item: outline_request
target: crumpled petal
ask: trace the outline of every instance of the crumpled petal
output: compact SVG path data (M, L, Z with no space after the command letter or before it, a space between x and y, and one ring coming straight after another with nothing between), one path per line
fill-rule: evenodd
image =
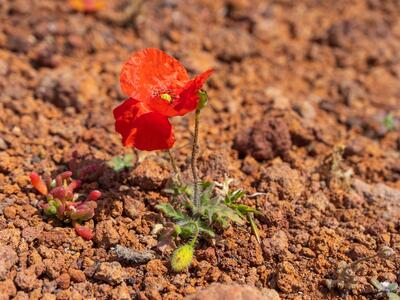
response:
M145 101L160 92L164 92L168 90L172 94L183 87L189 79L188 75L183 65L177 60L161 50L153 48L148 48L141 51L135 52L123 66L120 76L120 82L122 91L129 97Z
M167 117L155 112L149 111L140 101L130 98L114 109L115 127L116 131L121 134L123 146L131 146L141 150L151 151L154 150L163 150L171 148L175 142L175 138L173 132L172 127Z
M181 116L187 113L196 109L199 101L199 91L202 87L214 70L210 69L200 74L188 82L180 93L179 97L173 106L177 113L177 115Z
M157 96L151 98L144 102L150 109L168 117L181 116L187 113L196 109L198 104L199 99L199 95L198 93L210 75L212 74L213 70L209 70L200 74L191 80L188 81L185 85L178 93L178 94L171 104Z

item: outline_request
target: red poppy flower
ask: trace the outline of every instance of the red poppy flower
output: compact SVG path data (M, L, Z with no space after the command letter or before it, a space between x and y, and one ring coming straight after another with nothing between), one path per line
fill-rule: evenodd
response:
M115 127L116 131L121 134L123 146L131 146L141 150L145 150L150 151L154 150L167 149L171 148L174 144L175 140L171 124L169 123L168 118L156 112L150 110L145 107L143 103L134 99L130 98L114 109Z
M199 101L199 91L213 70L207 71L190 80L186 70L179 61L158 49L150 48L134 53L123 66L120 78L121 87L124 93L130 97L114 110L115 124L116 131L122 135L122 141L125 146L132 146L140 150L159 150L171 148L175 141L171 125L167 117L180 116L196 109Z

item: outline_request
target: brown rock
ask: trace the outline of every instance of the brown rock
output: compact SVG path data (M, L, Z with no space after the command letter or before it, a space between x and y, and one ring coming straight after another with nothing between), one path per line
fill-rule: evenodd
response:
M7 219L15 219L17 211L15 207L16 206L8 206L6 207L5 207L3 211L4 215Z
M297 170L291 169L288 164L283 163L283 164L274 165L268 168L263 168L261 171L261 177L259 182L258 191L263 192L272 192L277 195L282 199L289 200L295 200L299 198L303 193L305 189L304 185L299 174Z
M71 106L79 110L87 106L92 101L97 100L99 92L98 90L98 86L94 78L87 73L77 69L73 69L69 67L66 67L61 69L52 70L45 74L39 83L36 90L36 96L61 108L65 108Z
M133 183L139 187L144 190L157 190L161 189L164 185L166 181L169 176L169 172L161 167L161 166L154 161L149 159L145 159L133 172Z
M211 35L214 42L213 49L219 59L225 61L237 60L241 60L247 56L255 53L256 51L254 40L247 31L234 31L228 30L224 28L223 29L215 28L215 30L210 31L210 35Z
M125 283L122 283L122 284L114 289L113 290L111 294L111 296L112 300L128 300L132 299L131 294L130 296L129 290Z
M125 276L124 271L121 266L120 263L116 262L104 262L99 265L99 266L95 274L95 278L99 280L103 281L109 284L114 285L120 284L124 279Z
M378 205L384 209L383 218L387 220L396 219L400 219L400 190L390 187L382 183L371 185L359 179L354 179L353 186L357 193L365 198L368 202L372 202Z
M222 284L216 283L195 293L194 295L191 295L185 298L187 300L217 300L224 299L247 300L279 300L280 298L277 292L273 290L266 290L262 292L256 288L251 286L231 285Z
M15 278L15 282L19 288L20 288L25 291L30 291L36 288L40 287L41 283L37 278L35 273L35 269L36 268L32 267L19 272L18 272Z
M285 293L291 293L299 288L300 284L297 275L298 273L292 264L288 262L284 262L280 264L278 273L277 274L277 285L279 289Z
M271 237L271 238L263 240L262 244L262 248L264 253L268 258L272 258L276 255L284 255L287 251L289 246L288 239L286 232L285 232L281 230L277 232Z
M75 269L70 269L69 272L70 277L72 281L77 282L84 282L86 279L85 273L83 271Z
M35 240L36 239L38 239L41 233L41 231L39 228L35 227L27 227L22 230L22 236L27 242L31 242Z
M70 285L70 275L66 274L68 273L63 273L56 279L57 285L59 288L63 289L67 289Z
M0 280L4 280L6 279L9 272L13 265L15 265L18 260L18 257L16 252L9 246L0 246Z
M277 156L284 156L290 149L292 144L289 130L283 119L271 118L267 118L255 123L253 127L246 131L239 130L239 132L235 139L233 147L243 156L250 155L259 161L272 159Z
M162 261L158 259L154 259L147 263L146 268L147 272L148 272L154 275L160 275L160 276L164 274L168 271L167 267L164 265Z
M60 246L64 243L67 238L67 236L64 230L54 230L50 231L46 231L41 233L39 237L39 240L44 244L47 246Z
M137 216L138 212L144 209L144 202L137 199L135 199L128 195L125 196L123 196L123 211L125 215L133 219L134 218Z
M97 224L95 230L94 240L98 245L103 247L107 249L115 245L119 242L120 238L119 234L115 228L115 223L111 220L105 220L107 221L102 221Z
M12 280L11 279L7 279L7 280L0 282L0 300L6 300L11 299L16 295L17 291L15 286Z

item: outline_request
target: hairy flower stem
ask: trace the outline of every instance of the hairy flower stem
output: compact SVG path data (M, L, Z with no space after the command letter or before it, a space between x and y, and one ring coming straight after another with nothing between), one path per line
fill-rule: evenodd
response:
M179 169L178 169L174 158L170 150L168 149L167 151L171 164L172 167L177 179L179 184L182 185L181 177Z
M199 233L199 226L197 222L193 222L193 224L195 227L195 232L190 242L188 243L193 247L194 247L196 242L197 242L197 240Z
M195 208L199 208L200 204L199 197L199 185L197 171L197 161L198 147L198 143L199 123L200 109L198 108L195 113L195 124L194 133L193 144L191 161L191 165L194 184L194 197L193 197Z
M379 254L375 254L373 255L361 258L355 261L348 265L349 266L345 269L349 268L347 269L352 269L356 267L356 266L362 262L367 261L376 257L380 255Z

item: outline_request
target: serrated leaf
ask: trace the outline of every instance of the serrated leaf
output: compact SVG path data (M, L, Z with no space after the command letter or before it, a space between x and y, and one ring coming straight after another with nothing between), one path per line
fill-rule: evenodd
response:
M199 231L200 233L204 233L210 236L211 237L215 237L215 235L214 231L210 228L204 225L200 224L199 227Z
M231 208L238 211L243 214L252 213L257 213L258 211L256 209L246 205L242 204L233 204L229 206L231 207Z
M174 209L171 204L167 203L163 203L158 205L157 204L156 208L163 212L166 216L171 218L177 221L184 220L185 218L185 217L182 212L179 211Z
M225 202L231 204L233 204L238 200L245 195L245 192L241 189L239 189L227 194Z

